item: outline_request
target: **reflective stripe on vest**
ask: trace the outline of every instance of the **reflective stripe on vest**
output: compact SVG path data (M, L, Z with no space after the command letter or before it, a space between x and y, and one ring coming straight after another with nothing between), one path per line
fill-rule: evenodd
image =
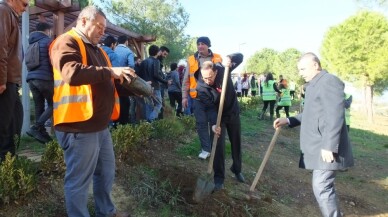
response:
M85 121L91 118L93 114L92 93L91 86L89 85L70 86L69 84L63 81L61 74L59 70L53 67L54 81L53 111L54 126L58 124L67 123L80 122ZM50 52L55 42L66 34L67 34L73 37L76 41L80 49L82 60L82 64L87 65L87 60L86 49L84 44L80 36L73 29L54 40L50 47ZM119 115L119 102L118 95L115 88L115 103L111 118L113 119L117 119ZM100 47L100 50L103 54L107 62L109 67L112 67L108 57L104 51ZM114 86L114 84L112 78L112 82Z
M189 80L190 84L189 89L190 92L189 93L192 98L196 98L197 94L196 88L197 84L197 82L194 75L195 73L199 68L199 64L197 60L194 56L195 55L191 55L188 59L189 69ZM213 53L213 56L211 61L214 63L221 63L222 61L221 55Z
M290 91L289 89L283 89L281 90L282 94L282 95L279 102L278 103L279 106L291 106L291 102Z
M268 86L263 80L262 84L263 90L262 97L264 101L276 100L276 92L273 87L274 82L273 80L269 80L268 82Z

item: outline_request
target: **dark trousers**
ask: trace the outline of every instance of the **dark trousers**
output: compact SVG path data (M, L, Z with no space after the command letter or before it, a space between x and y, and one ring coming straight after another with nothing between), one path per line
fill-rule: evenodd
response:
M242 95L243 97L247 97L248 95L248 89L242 89Z
M269 104L270 107L270 114L272 118L274 114L274 108L276 101L277 100L271 100L267 101L263 101L264 105L262 110L264 114L266 111Z
M53 113L53 99L54 85L53 81L51 81L32 79L34 80L29 80L29 86L32 93L35 106L35 126L39 128L45 127L44 126L45 122L52 117ZM47 102L47 107L45 110L45 102Z
M251 90L251 96L255 97L256 96L256 92L258 91L255 90Z
M182 93L180 92L168 92L169 97L170 105L173 109L176 108L176 112L176 116L181 116L183 115L182 108ZM178 106L176 107L176 102Z
M116 122L116 123L121 124L128 124L130 122L129 117L130 104L130 100L128 96L119 96L120 109L120 113L119 118Z
M239 114L234 115L229 117L222 117L221 130L221 134L217 142L216 150L213 167L214 171L214 182L216 183L223 184L225 177L225 137L227 131L231 146L231 151L233 162L231 169L236 174L240 173L242 168L242 162L241 157L242 159L241 146L241 126Z
M286 117L289 117L289 106L277 106L276 111L276 116L279 117L280 117L280 115L279 111L284 107L285 113L286 113Z
M209 152L211 151L212 140L211 139L213 132L212 134L211 126L209 126L209 123L216 123L217 113L215 106L213 107L207 107L202 103L198 100L194 99L193 102L194 111L194 115L196 120L196 128L199 138L201 145L202 150Z
M15 155L16 147L19 143L20 140L15 141L14 136L17 135L20 137L23 120L23 109L18 90L17 84L11 83L6 83L6 89L0 96L0 161L4 159L8 151L13 155Z

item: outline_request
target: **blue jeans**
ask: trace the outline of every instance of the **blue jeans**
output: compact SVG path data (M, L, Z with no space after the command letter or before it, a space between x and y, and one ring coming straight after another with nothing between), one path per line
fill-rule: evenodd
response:
M56 131L56 135L60 144L64 151L65 162L67 167L65 177L64 184L66 207L67 213L69 217L90 217L87 206L88 198L88 188L93 180L93 190L95 205L95 212L97 217L109 216L114 214L116 210L110 196L115 174L115 159L111 135L107 127L103 131L88 133L71 133Z
M190 95L189 97L188 95L187 100L188 100L188 104L187 108L184 110L184 114L187 115L191 115L193 113L192 109L193 111L192 106L193 108L193 100Z
M147 121L153 121L158 118L158 115L162 107L162 103L161 92L160 90L153 90L153 91L155 98L159 101L154 101L154 106L149 106L151 105L146 104L146 111Z
M35 125L38 127L44 127L45 122L52 117L53 113L53 99L54 85L53 81L50 81L33 79L28 81L30 90L31 90L33 96L35 107ZM47 109L45 109L45 102L47 102Z

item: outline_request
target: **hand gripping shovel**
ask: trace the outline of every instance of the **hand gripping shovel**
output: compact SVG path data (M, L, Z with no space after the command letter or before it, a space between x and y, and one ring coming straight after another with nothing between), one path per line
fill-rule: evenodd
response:
M193 200L197 202L199 202L213 191L214 190L213 173L212 175L213 169L213 165L214 159L217 143L218 138L215 134L214 136L212 146L211 155L209 160L207 172L206 174L201 176L197 179L196 188L194 192ZM223 79L221 95L219 108L217 118L216 125L217 129L220 126L223 109L224 104L224 100L226 91L229 71L229 67L225 67L225 69Z
M262 162L260 166L253 182L249 190L247 197L248 200L252 198L253 196L254 198L253 193L260 177L266 164L273 149L275 144L281 128L279 127L277 127L275 132L269 145Z

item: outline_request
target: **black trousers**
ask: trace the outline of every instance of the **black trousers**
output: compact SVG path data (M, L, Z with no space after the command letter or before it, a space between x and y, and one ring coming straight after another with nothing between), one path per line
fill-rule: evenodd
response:
M240 173L242 168L242 164L241 141L241 124L239 114L234 115L229 117L222 117L221 130L221 134L217 142L216 150L213 167L214 171L214 183L218 183L223 184L225 177L225 137L227 131L231 146L231 151L233 162L231 169L234 173Z
M276 114L279 118L280 117L280 113L279 113L282 108L284 107L285 113L286 113L286 117L289 117L289 107L291 106L277 106L276 110Z
M21 140L15 141L15 135L18 135L20 139L21 130L23 122L23 109L18 90L17 84L11 83L6 83L6 89L0 96L0 161L4 159L5 155L9 152L14 156L16 151L16 146Z
M170 106L174 109L176 108L176 116L181 116L183 115L182 106L182 93L180 92L168 92L170 104ZM178 106L176 107L176 102Z
M119 119L114 123L123 124L128 124L130 121L129 117L130 113L130 100L129 96L119 96L120 110Z
M263 101L264 105L262 110L264 113L267 109L269 103L270 107L270 108L269 112L270 110L270 115L273 116L274 114L274 108L276 101L277 100L270 100L268 101Z

